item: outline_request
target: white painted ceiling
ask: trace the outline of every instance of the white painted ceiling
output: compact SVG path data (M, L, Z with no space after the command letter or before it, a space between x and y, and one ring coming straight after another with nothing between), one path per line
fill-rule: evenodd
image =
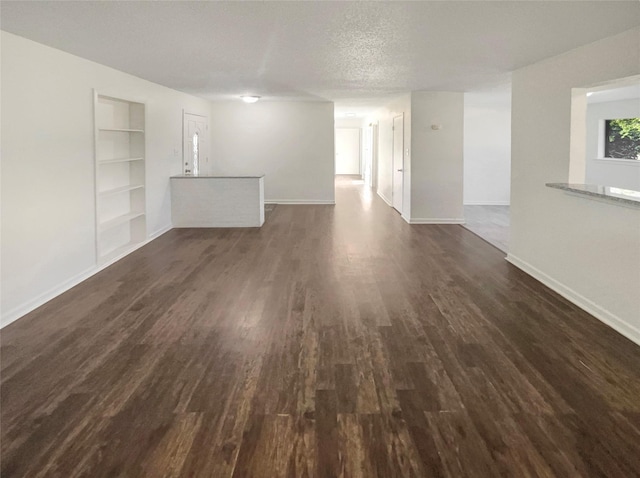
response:
M0 8L2 29L178 90L215 100L233 98L246 93L261 95L266 98L346 101L390 96L413 90L443 90L466 91L500 81L512 70L582 45L640 25L640 2L634 1L520 1L335 2L133 2L1 1Z

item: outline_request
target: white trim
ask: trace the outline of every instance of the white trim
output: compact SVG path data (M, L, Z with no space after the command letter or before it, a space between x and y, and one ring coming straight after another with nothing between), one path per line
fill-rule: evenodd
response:
M384 196L382 192L379 190L376 191L377 194L388 206L392 207L392 204L390 200Z
M99 266L95 265L86 269L67 280L60 285L54 287L32 299L22 304L3 314L0 323L0 328L3 328L13 322L58 296L69 290L94 275L143 246L158 238L158 237L172 229L171 225L156 232L146 240L137 244L122 254Z
M520 269L588 313L615 330L635 343L640 345L640 330L635 327L616 315L595 303L569 287L554 279L535 267L511 254L507 254L506 260L516 267Z
M184 119L184 115L187 114L195 116L197 116L205 118L208 120L208 115L206 115L195 113L190 112L183 109L183 117Z
M485 205L490 206L510 206L510 201L468 201L463 203L466 206L481 206Z
M173 225L167 225L154 232L150 234L148 239L146 243L150 242L151 240L155 239L160 236L173 229Z
M392 117L392 144L391 167L392 171L391 180L391 192L392 198L390 202L390 206L396 208L393 204L396 193L394 190L395 174L397 167L395 160L395 120L401 117L402 123L402 146L401 150L402 152L401 156L402 162L402 186L401 197L402 195L401 209L404 210L404 200L405 178L404 172L405 164L405 129L404 112ZM402 214L403 211L399 210L395 209Z
M631 165L636 166L640 166L640 160L636 159L609 158L595 158L592 160L599 163L608 164L624 165L629 166Z
M405 218L406 221L410 224L465 224L465 218L412 218L408 220Z
M272 199L270 200L265 200L263 204L272 204L295 205L335 205L335 200L311 200L289 199Z

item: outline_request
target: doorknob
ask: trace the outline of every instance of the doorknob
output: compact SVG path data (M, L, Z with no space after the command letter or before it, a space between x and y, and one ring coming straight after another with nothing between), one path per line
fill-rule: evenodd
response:
M402 172L404 170L402 169L397 169L398 172Z

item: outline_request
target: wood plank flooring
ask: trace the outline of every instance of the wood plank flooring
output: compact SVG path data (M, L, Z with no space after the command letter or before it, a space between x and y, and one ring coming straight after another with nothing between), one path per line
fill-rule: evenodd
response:
M499 477L640 477L640 348L507 263L502 253L462 227L441 225L409 226L380 199L345 177L337 181L337 206L276 206L262 229L174 230L2 330L1 477Z

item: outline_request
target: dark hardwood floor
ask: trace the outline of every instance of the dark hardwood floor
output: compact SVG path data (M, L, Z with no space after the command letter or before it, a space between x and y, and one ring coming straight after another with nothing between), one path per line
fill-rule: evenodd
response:
M640 348L507 263L504 254L460 226L408 225L376 196L346 178L338 181L336 206L277 206L262 229L174 230L2 330L1 477L385 477L640 477Z

